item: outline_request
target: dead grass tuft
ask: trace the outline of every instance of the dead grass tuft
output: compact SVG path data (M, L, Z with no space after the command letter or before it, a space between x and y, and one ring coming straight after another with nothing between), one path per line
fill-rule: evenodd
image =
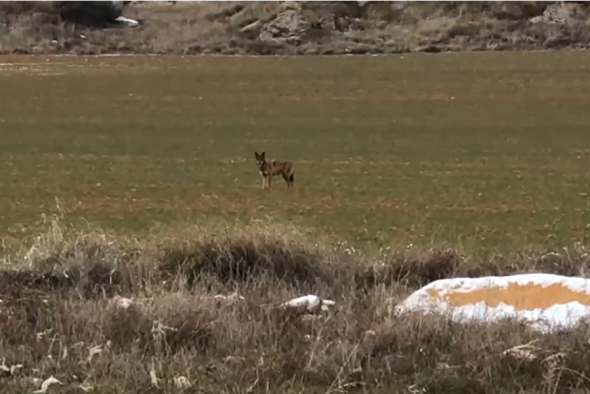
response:
M187 284L191 287L197 282L202 275L211 276L225 285L234 286L257 282L264 278L284 283L297 289L310 289L317 287L320 283L328 285L333 281L328 268L320 256L297 247L292 247L277 240L268 240L264 242L242 239L228 240L220 242L215 240L199 243L181 245L179 249L167 247L163 250L163 256L161 262L162 269L168 273L184 275L187 279Z

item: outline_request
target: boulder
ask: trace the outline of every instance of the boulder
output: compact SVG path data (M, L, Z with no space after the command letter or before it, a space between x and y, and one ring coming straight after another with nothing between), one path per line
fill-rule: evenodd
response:
M531 19L532 23L564 24L569 25L576 22L584 21L586 18L586 11L580 4L572 3L558 3L547 6L542 15L536 16Z
M279 3L269 2L255 2L250 6L244 8L238 12L230 16L228 20L230 26L234 28L242 28L258 21L265 23L277 17L281 8Z
M259 36L262 41L283 41L288 43L297 45L302 42L302 38L311 27L311 23L301 12L294 10L289 10L282 12L274 19L268 23L262 28Z
M263 23L259 20L257 20L245 26L240 29L240 33L250 38L253 38L258 37L263 26Z
M449 315L453 320L464 322L497 322L507 318L515 319L529 324L532 329L544 332L571 328L590 316L590 280L582 277L569 277L550 274L535 273L499 277L493 276L477 278L457 278L437 280L414 292L395 308L396 313L416 312L425 313L440 313Z
M300 10L302 9L302 5L301 2L297 1L284 1L282 2L281 3L281 11L292 10Z
M540 1L516 1L512 2L491 2L490 6L491 8L491 13L493 17L502 20L521 20L538 16L543 14L549 3Z

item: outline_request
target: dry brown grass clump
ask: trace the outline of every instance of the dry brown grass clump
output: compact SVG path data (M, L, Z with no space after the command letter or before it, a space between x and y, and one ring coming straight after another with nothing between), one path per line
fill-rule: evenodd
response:
M432 280L456 275L515 272L543 268L546 272L573 273L572 267L587 267L588 259L581 247L568 253L481 262L448 250L367 257L344 246L311 245L297 229L256 227L242 229L198 227L142 240L123 239L96 231L78 232L54 220L48 232L12 256L0 273L0 312L3 385L11 392L29 392L52 375L70 389L92 389L96 392L144 392L155 389L164 392L238 392L265 390L299 391L312 389L350 391L364 386L373 392L419 390L438 393L541 392L587 387L590 368L587 326L546 337L512 321L494 325L462 325L439 316L397 316L391 307L411 290ZM336 301L335 309L321 313L301 313L277 308L281 302L309 292ZM129 297L128 306L119 297Z

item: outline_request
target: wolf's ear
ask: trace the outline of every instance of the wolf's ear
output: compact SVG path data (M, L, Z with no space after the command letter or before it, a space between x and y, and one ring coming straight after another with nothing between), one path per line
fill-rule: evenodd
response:
M263 151L260 156L263 157L265 157L265 151Z
M257 152L255 150L254 154L256 158L259 156Z

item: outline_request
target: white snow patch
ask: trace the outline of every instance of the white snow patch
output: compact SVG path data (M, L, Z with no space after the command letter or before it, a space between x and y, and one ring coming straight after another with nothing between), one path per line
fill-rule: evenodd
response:
M52 384L57 384L62 385L63 383L56 379L56 378L52 376L42 382L41 387L40 389L33 392L34 393L43 393L47 392L47 391Z
M114 297L113 297L112 301L113 301L116 308L121 309L127 309L134 305L134 301L132 299L123 297L122 297L118 295Z
M116 21L128 27L135 27L139 25L139 22L136 20L128 18L122 17L124 16L120 16L116 18Z
M556 329L571 328L590 316L590 282L587 278L534 273L500 277L460 278L437 280L414 292L395 308L398 313L410 312L439 313L448 314L455 321L470 321L491 322L506 318L521 319L529 324L533 329L546 332ZM473 299L471 303L453 303L449 298L453 296L461 296L463 300ZM557 292L563 292L569 295L561 298ZM469 297L469 293L479 291L476 296ZM519 295L516 295L516 290L528 289L525 291L518 291ZM535 288L534 292L528 290Z
M280 306L285 308L302 309L306 309L309 311L313 311L319 309L323 311L329 311L330 307L335 305L335 302L331 300L323 299L315 295L306 295L304 296L298 297L290 300L280 305Z

